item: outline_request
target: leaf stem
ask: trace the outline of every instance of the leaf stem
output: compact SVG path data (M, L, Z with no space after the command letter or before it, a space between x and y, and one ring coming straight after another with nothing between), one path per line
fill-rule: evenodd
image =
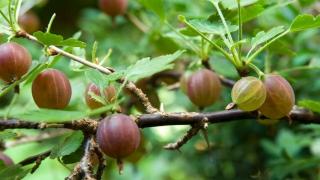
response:
M240 0L237 0L238 8L238 24L239 28L238 35L238 41L240 42L242 40L243 36L243 32L242 17L242 12L241 7ZM239 59L241 60L242 58L242 46L241 42L238 46Z
M56 16L56 14L54 13L51 18L48 24L48 26L46 32L49 33L50 33L51 28L54 20Z
M253 54L247 59L246 63L247 65L251 63L258 54L260 53L274 42L282 37L286 35L290 32L290 29L289 29L284 32L280 34L271 40L261 47Z
M264 74L258 67L251 63L247 65L256 72L259 77L260 78L264 76Z
M231 63L235 64L234 60L230 54L218 45L212 41L205 35L196 28L185 19L185 17L181 16L180 17L181 21L186 24L186 25L197 33L205 40L212 45L222 53Z
M235 63L235 64L238 69L243 67L242 63L240 58L239 60L238 54L239 55L236 49L230 49L230 47L234 44L234 42L228 26L226 22L225 18L219 6L219 1L210 0L215 7L224 26L227 34L227 37L231 45L231 46L228 46L232 53Z

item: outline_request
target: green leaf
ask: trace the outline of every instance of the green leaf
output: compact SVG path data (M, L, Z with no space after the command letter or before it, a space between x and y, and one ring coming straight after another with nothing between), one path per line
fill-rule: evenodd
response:
M312 28L316 28L320 27L320 15L319 15L315 17L311 15L307 14L303 15L300 15L295 18L292 23L290 27L290 31L293 32L301 31L304 30Z
M159 16L161 20L164 20L165 18L164 1L162 0L140 0L141 4L142 4L148 9L149 9Z
M77 150L81 145L83 141L84 137L83 133L80 131L76 131L69 136L67 137L61 142L55 146L53 148L50 155L50 158L54 159L55 158L64 156L69 155Z
M40 31L38 31L33 34L40 42L41 42L45 45L49 46L50 45L55 45L61 42L62 40L63 42L63 36L49 33L45 33Z
M299 101L298 105L305 108L309 109L311 111L315 112L320 113L320 103L319 101L307 100L302 100L300 101Z
M107 77L107 75L103 74L97 70L95 69L88 69L85 73L85 75L89 81L98 86L98 87L103 89L103 88L108 86L108 82L105 80Z
M255 18L261 14L263 11L264 13L264 7L260 4L256 4L246 7L240 8L243 10L241 11L242 17L242 22L246 22L251 20ZM236 18L238 18L237 16Z
M2 180L14 180L21 179L26 176L29 172L29 170L27 170L23 169L21 165L17 164L17 165L10 166L0 170L0 176Z
M83 42L79 40L72 38L68 38L70 39L67 39L63 41L56 45L60 46L64 46L77 47L84 48L86 47L86 43Z
M237 1L235 0L223 0L222 3L223 7L229 9L237 9L238 5L237 7ZM241 7L250 5L255 3L259 1L257 0L241 0L240 3Z
M166 55L154 58L153 59L147 58L140 60L134 65L129 67L126 72L126 77L128 80L135 81L142 78L152 76L152 75L157 73L168 69L173 68L173 64L170 64L179 57L184 51L178 51L174 53L175 54Z
M66 155L61 158L64 164L72 164L80 161L83 156L84 152L84 149L83 145L81 146L79 146L77 150L74 152L68 155Z
M16 133L11 130L3 130L5 131L1 131L0 134L0 140L4 140L11 139L17 137L17 133Z
M207 33L212 34L223 35L227 33L227 32L222 24L215 23L204 20L201 20L195 19L188 22L201 32L203 33ZM238 30L238 26L232 25L228 25L230 32L234 32Z
M90 81L96 85L101 89L103 89L108 86L111 82L114 82L124 76L124 72L122 71L117 71L113 73L108 75L104 74L103 74L97 70L93 69L88 69L85 73L85 74L89 81Z
M252 46L252 50L253 49L259 45L266 42L271 39L278 35L279 34L285 31L284 27L282 26L277 26L279 27L275 27L266 32L264 31L259 32L252 40L251 42Z
M26 120L38 121L47 122L58 122L74 120L82 119L82 118L86 117L86 112L80 111L68 111L62 110L44 109L36 109L38 110L33 110L25 112L19 114L15 114L14 117L19 119Z
M53 45L60 46L65 46L76 47L85 48L86 46L86 44L85 43L74 38L71 38L64 40L63 36L55 34L44 32L38 31L33 34L41 43L42 43L47 46Z

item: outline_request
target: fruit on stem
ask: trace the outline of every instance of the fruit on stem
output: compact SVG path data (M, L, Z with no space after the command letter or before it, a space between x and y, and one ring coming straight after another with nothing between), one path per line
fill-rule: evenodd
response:
M196 105L201 108L208 106L214 103L220 96L222 86L218 76L217 74L207 69L203 69L193 74L188 78L187 85L187 94L190 100Z
M8 43L7 43L0 45L0 79L1 79L7 83L11 83L15 81L20 79L21 77L27 73L31 65L32 60L30 55L27 49L26 49L22 46L16 43L12 42Z
M53 69L47 69L38 75L33 82L32 87L32 95L35 102L40 108L57 109L63 109L68 105L71 98L72 92L70 83L67 77L61 72L57 70Z
M40 21L38 17L34 12L30 11L20 16L18 22L22 29L29 33L32 33L38 30L39 30L40 26Z
M99 6L101 10L113 18L119 15L121 15L125 14L126 10L127 10L128 2L127 0L99 0Z
M14 163L10 157L1 152L0 153L0 161L3 161L4 165L9 166L14 164Z
M262 81L255 77L254 77L248 76L250 77L246 77L242 78L233 86L231 96L232 94L232 101L237 105L239 109L246 111L252 111L256 110L261 107L261 105L265 102L266 96L266 89Z
M279 75L271 74L265 76L264 83L266 88L267 94L266 100L259 110L261 114L271 119L279 119L285 116L289 115L289 114L293 107L295 103L295 97L293 89L286 79L285 79Z
M104 106L105 105L100 102L99 102L93 98L90 94L90 92L96 95L97 96L101 96L101 93L99 87L92 83L90 83L87 87L85 93L85 97L86 103L90 109L96 109ZM104 99L106 103L111 103L115 100L116 94L116 90L114 86L108 86L110 87L106 87L103 92L104 94L103 100Z
M109 116L103 119L100 123L98 127L96 137L97 137L97 141L102 151L107 155L117 160L120 174L122 169L122 159L130 155L136 151L139 146L140 142L140 132L138 127L131 117L123 114L114 114L116 115Z

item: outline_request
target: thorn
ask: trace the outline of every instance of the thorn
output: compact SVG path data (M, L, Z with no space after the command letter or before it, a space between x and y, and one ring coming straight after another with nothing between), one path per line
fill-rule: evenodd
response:
M201 131L203 135L205 140L209 150L210 146L210 142L209 141L208 134L207 130L203 128L202 130L201 128Z
M229 110L234 109L238 106L236 104L232 102L233 103L229 103L225 108L225 110Z

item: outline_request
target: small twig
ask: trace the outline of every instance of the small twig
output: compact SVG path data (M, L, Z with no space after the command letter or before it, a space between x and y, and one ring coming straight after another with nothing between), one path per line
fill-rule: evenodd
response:
M93 148L94 139L92 135L90 138L89 136L86 142L84 155L81 160L80 162L80 166L84 173L84 179L89 180L96 180L95 175L94 177L93 167L93 163L92 161L94 157L95 152L94 151L94 146Z
M74 168L72 172L69 176L64 179L67 180L77 180L82 179L83 175L83 172L81 168L80 163L78 163Z
M55 46L52 45L48 47L48 49L52 54L56 55L58 54L68 58L72 60L87 66L88 67L95 69L99 71L104 74L108 75L114 72L114 69L113 69L109 67L104 67L100 65L93 63L92 62L65 51ZM130 91L134 93L142 102L145 107L149 113L154 113L158 111L156 108L152 107L152 106L148 98L143 92L142 90L136 87L134 83L130 82L126 83L126 88ZM20 31L16 33L16 37L20 37L28 39L41 45L43 45L37 38L23 31ZM123 82L122 78L118 81L123 84Z
M129 91L133 93L139 97L139 99L146 109L146 112L150 114L156 113L160 111L154 107L153 107L148 98L143 92L141 89L137 88L135 84L131 82L128 82L126 85L126 87Z
M18 163L19 164L23 166L29 165L30 164L35 163L37 164L33 167L31 172L33 172L38 168L41 163L41 161L48 157L51 153L51 151L48 151L44 152L40 154L33 156L29 157L26 159Z
M98 168L96 174L96 178L97 180L101 180L102 178L103 173L104 169L106 166L105 162L106 164L106 162L103 156L103 154L96 142L95 141L95 145L94 147L95 153L97 156L99 163Z
M37 160L36 159L35 164L32 168L30 172L32 174L39 168L43 160L47 158L49 155L47 156L39 156Z
M137 30L138 28L141 32L146 33L149 31L149 27L148 27L143 23L134 15L132 13L128 13L124 15L126 16L125 17L136 27L137 27Z
M203 121L196 123L192 125L191 129L189 129L185 135L177 141L178 142L167 144L168 145L164 146L164 149L169 150L176 150L180 151L180 148L190 140L196 135L197 135L199 131L204 129L205 127L206 120L204 119ZM207 136L205 136L206 141L209 145L208 141Z
M69 131L67 130L58 130L60 131L48 132L40 133L39 135L35 136L26 136L18 137L20 138L13 140L15 141L6 142L5 145L6 148L10 148L19 145L32 142L39 142L48 139L60 136Z

